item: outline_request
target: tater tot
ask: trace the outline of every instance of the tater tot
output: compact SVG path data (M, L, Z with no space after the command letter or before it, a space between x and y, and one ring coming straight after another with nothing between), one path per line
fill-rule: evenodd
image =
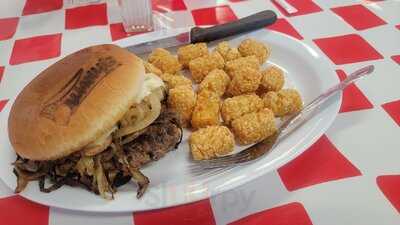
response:
M270 48L265 45L264 44L253 39L247 39L243 41L239 45L238 49L241 55L244 56L249 56L253 55L257 57L259 61L260 64L262 64L269 58L270 54Z
M280 117L292 114L297 112L301 110L303 106L303 103L300 95L298 91L293 89L283 89L277 92L272 92L272 91L265 94L262 99L263 99L264 105L265 107L270 109L274 112L275 116Z
M241 56L237 48L232 48L230 47L228 42L226 41L222 41L224 42L220 42L215 49L215 51L218 51L221 55L224 58L225 62L233 60L241 57Z
M230 78L229 77L224 71L219 69L215 69L208 74L199 85L199 92L206 90L216 93L219 96L223 96L230 82Z
M224 58L226 62L231 61L237 59L241 57L241 55L237 48L231 48L226 54L224 57Z
M242 57L231 61L226 62L225 66L225 70L227 73L231 78L233 77L232 72L240 68L247 67L254 68L252 69L258 70L260 69L260 65L257 58L254 56L250 56L246 57Z
M221 110L221 114L225 124L230 125L231 121L244 115L248 113L260 111L264 106L262 99L258 96L256 94L252 93L253 94L249 94L237 96L230 98L225 99L222 104Z
M261 83L260 83L263 88L268 92L269 91L279 91L283 86L285 81L283 71L279 68L275 66L271 66L261 72L262 76Z
M200 83L208 73L215 69L223 69L224 67L224 60L221 55L217 52L214 52L210 54L209 55L200 57L190 61L189 64L189 68L191 72L193 80L197 83Z
M179 86L185 86L192 87L192 81L184 76L183 75L175 74L174 75L165 73L167 74L163 74L162 79L166 84L169 90Z
M215 49L217 51L221 54L221 56L225 58L225 56L231 48L228 42L227 41L223 41L223 42L218 43Z
M220 116L219 116L221 101L218 95L212 92L208 91L203 91L198 94L196 105L193 111L191 122L192 127L196 129L205 127L213 125L220 125Z
M149 54L148 59L149 63L153 63L153 62L158 60L162 58L165 58L171 55L171 54L168 50L161 48L157 48L155 49Z
M240 67L242 68L237 68L232 74L232 79L228 87L227 92L229 95L234 96L254 92L258 89L261 79L261 73L257 70L254 69L250 67Z
M209 127L199 129L191 134L189 140L192 156L194 160L202 160L214 158L220 156L225 155L233 151L234 145L234 136L228 128L224 126L207 126Z
M199 57L208 55L208 49L206 43L198 43L194 44L190 44L179 48L177 52L179 62L183 65L184 68L187 68L189 64L190 61Z
M169 90L168 98L167 103L168 101L168 107L169 107L176 111L180 116L181 121L183 125L183 127L188 127L192 114L194 108L196 104L196 95L190 86L179 86Z
M156 67L152 64L147 62L143 62L145 68L145 72L148 73L152 73L158 76L161 76L162 75L162 71Z
M163 72L163 73L167 73L174 74L181 70L182 66L179 62L177 58L171 54L166 50L161 48L157 48L149 55L148 60L148 62L152 64Z
M255 143L260 141L266 138L275 133L277 129L273 112L269 109L265 108L257 112L254 112L246 114L232 121L231 126L236 139L237 139L239 144L244 145Z

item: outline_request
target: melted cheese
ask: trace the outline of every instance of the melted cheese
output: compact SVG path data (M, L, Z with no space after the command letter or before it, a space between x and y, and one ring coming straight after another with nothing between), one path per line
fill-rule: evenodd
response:
M145 73L144 83L137 97L135 102L138 103L140 103L144 98L152 93L152 91L160 87L164 87L165 89L165 85L161 78L156 75L152 73L147 73L146 75Z

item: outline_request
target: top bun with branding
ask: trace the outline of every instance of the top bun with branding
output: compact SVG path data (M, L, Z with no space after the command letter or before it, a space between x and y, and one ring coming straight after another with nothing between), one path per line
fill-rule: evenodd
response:
M21 157L33 160L54 160L63 157L80 150L94 140L110 131L133 103L139 93L144 80L145 71L141 59L128 51L115 45L106 44L86 48L65 57L42 72L25 87L17 97L11 109L8 124L9 138L14 149Z

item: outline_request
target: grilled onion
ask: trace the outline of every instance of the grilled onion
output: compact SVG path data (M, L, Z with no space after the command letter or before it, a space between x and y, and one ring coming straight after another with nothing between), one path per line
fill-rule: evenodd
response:
M25 172L21 170L17 167L15 167L13 172L14 172L17 177L17 186L15 190L15 193L18 193L22 191L26 187L30 180L31 181L36 180L45 175L46 174L45 172L41 172L31 173Z
M95 174L94 174L100 196L104 198L105 199L110 200L114 198L113 195L113 191L108 182L102 166L101 160L99 156L98 155L95 159L94 164L95 162Z
M77 161L76 168L77 170L81 176L84 176L86 174L90 176L92 176L94 173L94 162L93 157L83 156L82 156L78 162Z
M136 120L134 123L124 127L121 127L117 132L116 130L115 136L116 138L125 136L131 134L135 132L143 129L148 126L157 119L157 118L160 114L161 110L161 105L159 97L157 93L153 93L146 97L146 99L142 102L148 106L146 107L148 111L141 120Z
M124 127L128 126L134 122L142 120L144 116L147 112L147 106L144 104L136 104L131 107L121 120L120 122L122 127Z

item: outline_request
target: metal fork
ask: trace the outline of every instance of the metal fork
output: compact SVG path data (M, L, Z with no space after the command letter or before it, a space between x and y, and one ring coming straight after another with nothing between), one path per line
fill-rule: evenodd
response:
M214 173L212 169L230 167L235 165L255 160L266 154L268 152L281 140L309 119L319 108L319 107L336 93L342 90L350 84L365 75L372 73L374 69L374 65L369 65L358 70L349 75L347 78L336 85L332 87L309 103L299 112L292 116L281 125L273 135L256 144L245 149L238 153L214 159L207 160L193 161L190 167L190 171L195 174Z

